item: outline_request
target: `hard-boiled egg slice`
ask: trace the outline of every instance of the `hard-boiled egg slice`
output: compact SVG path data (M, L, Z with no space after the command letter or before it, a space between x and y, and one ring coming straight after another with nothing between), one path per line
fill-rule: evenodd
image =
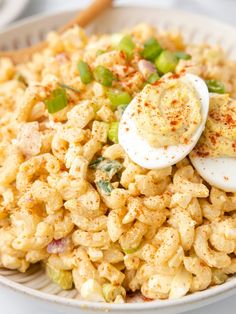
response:
M205 82L197 76L192 74L186 74L179 77L178 79L191 84L200 100L201 106L201 120L195 132L188 142L187 144L180 144L175 146L159 147L158 148L151 146L147 140L143 138L138 134L136 125L133 117L137 109L138 95L133 99L126 109L120 122L118 136L120 144L126 152L132 161L145 168L152 169L160 169L174 164L178 162L188 155L196 144L204 129L208 113L209 105L209 93Z
M206 182L227 192L236 192L236 158L225 157L219 158L201 157L191 156L190 154L190 158L193 165L198 172Z
M236 133L235 123L236 105L236 100L231 99L228 94L210 94L210 100L209 113L206 125L205 131L192 153L191 151L190 157L191 161L198 172L208 183L227 192L236 192L236 163L235 150L234 146Z

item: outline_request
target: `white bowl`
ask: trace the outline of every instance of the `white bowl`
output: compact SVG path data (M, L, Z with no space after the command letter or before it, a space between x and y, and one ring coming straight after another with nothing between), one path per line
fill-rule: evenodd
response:
M43 271L36 265L25 274L21 274L15 271L0 269L0 301L1 307L9 314L43 314L56 314L63 313L72 314L95 313L99 314L109 312L113 314L120 313L128 313L133 314L138 312L149 313L176 314L215 302L234 294L236 291L236 278L235 276L222 285L213 287L201 292L188 295L178 300L174 300L156 301L143 303L113 304L95 303L76 300L76 291L63 291L56 285L50 282ZM123 28L142 22L147 22L157 27L166 29L179 30L183 33L187 42L201 42L218 43L226 50L231 58L236 58L236 46L235 35L236 29L208 18L174 10L167 9L136 7L120 7L116 8L111 8L93 22L88 28L88 32L115 32ZM75 12L69 11L50 15L30 18L16 24L0 34L0 49L24 46L28 43L37 41L43 37L50 30L55 29L73 16Z
M0 0L0 27L3 27L18 17L23 11L29 2L29 0L17 0L17 6L15 0Z

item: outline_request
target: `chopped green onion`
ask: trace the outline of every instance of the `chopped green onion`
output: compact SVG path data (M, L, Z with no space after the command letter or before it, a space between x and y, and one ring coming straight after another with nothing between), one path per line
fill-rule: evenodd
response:
M105 160L105 158L101 156L102 157L98 157L97 159L91 161L89 165L89 168L93 169L97 169L98 165L104 160Z
M132 254L136 252L139 248L139 246L135 248L123 249L123 252L128 255L128 254Z
M88 84L92 81L92 77L93 79L92 73L88 64L82 60L81 59L78 63L77 68L78 66L79 75L80 73L81 80L84 84Z
M170 51L164 50L166 51L162 51L160 55L155 59L155 64L159 72L160 71L162 73L174 72L176 67L178 63L178 59L175 55L175 54Z
M54 90L49 98L45 100L45 104L47 105L48 112L52 114L53 114L61 110L66 107L68 102L65 89L63 88L59 88Z
M112 104L112 109L115 110L120 105L126 105L130 103L131 99L131 97L129 93L124 91L114 90L109 90L108 93L108 97Z
M115 160L113 160L105 159L98 164L97 169L101 170L102 171L106 172L107 175L110 180L118 171L122 169L122 167L121 163Z
M153 73L148 77L147 82L151 84L155 83L156 82L160 79L160 75L159 77L158 73L154 72L156 73Z
M59 285L62 289L67 290L71 289L73 285L73 280L71 271L65 270L61 270L56 268L49 264L47 264L46 269L48 275L51 280L55 283Z
M73 87L66 84L60 83L59 82L60 87L73 91L73 92L80 93L80 90L77 89Z
M117 144L118 142L118 136L119 122L112 122L109 127L108 134L108 139L113 142Z
M94 169L98 169L103 171L107 173L110 179L111 178L122 168L122 166L119 162L115 160L105 159L105 158L101 156L94 160L89 164L89 168Z
M134 53L135 45L130 35L125 35L120 41L118 45L118 50L125 52L126 55L128 59L130 59L132 58Z
M191 55L185 52L181 51L178 51L174 53L176 57L180 60L181 59L186 60L190 60L191 59Z
M100 84L104 86L109 87L111 86L114 78L113 73L108 69L101 65L98 65L94 70L94 76L96 81L100 83Z
M152 37L145 42L143 52L142 50L142 54L143 58L152 61L154 61L157 56L162 52L162 49L160 45L156 39Z
M217 80L206 80L206 82L209 92L221 94L223 94L227 91L225 91L225 87L224 84Z
M110 181L106 180L100 180L96 182L98 189L102 190L100 191L102 192L106 195L110 195L113 189L112 185L111 185Z

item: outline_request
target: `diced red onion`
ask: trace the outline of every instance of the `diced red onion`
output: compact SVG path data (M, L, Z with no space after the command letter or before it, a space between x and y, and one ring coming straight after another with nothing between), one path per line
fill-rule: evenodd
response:
M65 250L68 244L68 239L66 238L61 238L63 239L54 240L48 244L47 248L47 252L51 254L57 254L65 252Z
M56 62L57 60L60 64L64 63L69 60L69 59L66 53L64 52L60 53L55 56Z
M144 59L140 59L142 60L139 60L138 64L138 68L143 77L146 79L153 73L156 72L156 68L155 65L148 61Z

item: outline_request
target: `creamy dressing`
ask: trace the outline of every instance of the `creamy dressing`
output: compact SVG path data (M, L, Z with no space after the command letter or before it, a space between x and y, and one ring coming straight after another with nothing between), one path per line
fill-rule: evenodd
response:
M193 153L201 157L236 157L236 101L230 98L228 94L212 94L210 98L210 102L209 113L205 129Z

